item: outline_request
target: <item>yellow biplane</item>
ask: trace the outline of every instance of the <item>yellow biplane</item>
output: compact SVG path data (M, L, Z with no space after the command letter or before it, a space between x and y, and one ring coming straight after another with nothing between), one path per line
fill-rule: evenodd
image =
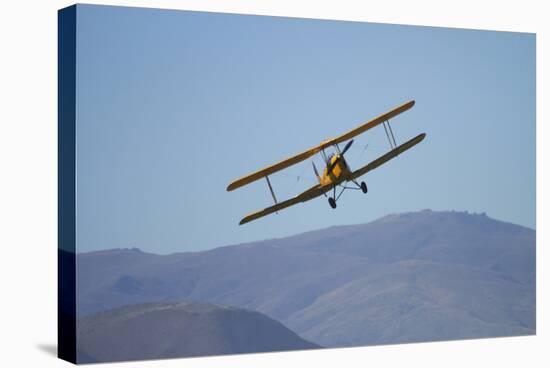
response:
M337 201L346 189L362 190L363 194L368 192L365 182L358 183L356 179L386 162L419 143L425 138L426 134L422 133L406 142L397 146L389 120L414 106L415 101L411 100L340 136L323 141L319 145L301 153L234 181L228 185L227 191L231 191L260 179L265 178L275 204L271 206L247 215L240 221L241 225L291 206L298 203L305 202L322 195L328 198L329 205L334 209ZM326 165L321 176L312 161L313 169L319 183L293 198L281 202L277 201L269 176L274 173L312 157L320 152ZM354 142L352 138L382 123L391 147L390 151L359 169L355 171L351 171L345 159L344 155ZM334 147L337 152L327 156L325 151L328 147ZM340 150L339 144L346 142L344 148ZM342 188L337 196L336 191L338 186ZM356 186L353 187L346 186L350 182ZM327 195L328 191L332 191L332 195Z

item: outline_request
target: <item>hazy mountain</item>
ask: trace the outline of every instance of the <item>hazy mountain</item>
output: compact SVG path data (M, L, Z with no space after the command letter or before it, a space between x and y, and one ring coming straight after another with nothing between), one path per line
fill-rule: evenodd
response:
M302 339L278 322L263 315L261 313L203 303L174 303L170 304L146 304L123 307L99 313L82 318L78 324L78 363L85 363L128 360L136 360L261 352L319 348L318 346Z
M217 248L210 251L164 255L148 254L135 249L122 249L78 254L78 312L82 315L122 305L164 301L191 300L227 305L258 311L281 322L302 337L323 346L342 346L531 334L535 333L535 230L491 219L485 215L453 212L425 211L387 216L368 224L334 227L285 238Z

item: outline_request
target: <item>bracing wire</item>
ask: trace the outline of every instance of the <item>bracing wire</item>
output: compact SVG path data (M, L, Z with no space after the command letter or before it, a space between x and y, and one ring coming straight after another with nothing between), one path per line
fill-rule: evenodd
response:
M307 181L314 180L312 179L306 178L305 179L304 174L309 167L309 166L304 164L304 166L299 175L285 174L282 175L286 177L294 179L293 180L291 184L284 192L287 196L292 194L299 182L304 181L302 180L307 179Z

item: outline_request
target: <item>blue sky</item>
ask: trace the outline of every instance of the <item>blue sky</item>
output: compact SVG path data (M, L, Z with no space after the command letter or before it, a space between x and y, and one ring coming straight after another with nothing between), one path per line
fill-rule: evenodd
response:
M335 225L369 222L386 214L425 209L485 212L491 217L535 228L535 34L389 25L366 23L79 5L77 15L77 246L78 252L121 247L138 247L148 252L165 253L210 249L219 246L283 236ZM244 215L273 203L264 180L228 193L225 189L228 182L346 131L410 99L416 100L415 107L391 121L397 141L402 142L424 131L428 136L421 144L364 177L370 193L345 192L334 211L323 197L239 227L238 222ZM278 198L292 197L315 183L310 160L271 177ZM346 158L353 170L365 164L389 149L382 127L358 137Z

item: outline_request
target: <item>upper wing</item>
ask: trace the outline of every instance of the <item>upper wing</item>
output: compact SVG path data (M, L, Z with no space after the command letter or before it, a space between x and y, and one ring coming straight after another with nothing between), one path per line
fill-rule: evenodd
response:
M325 142L321 145L321 149L328 147L335 144L344 142L370 129L375 127L380 124L408 110L414 106L415 102L413 99L395 108L390 111L379 116L364 124L338 137L329 140Z
M318 153L322 150L333 145L346 141L384 122L413 107L416 101L412 100L400 106L399 106L384 114L338 137L327 140L319 145L292 157L284 160L236 180L228 185L227 191L233 190L262 178L280 170L281 170L305 160Z
M426 134L422 133L392 150L383 155L371 162L365 166L353 172L348 178L348 180L355 179L380 166L398 155L403 152L411 148L422 141L425 138Z
M245 217L241 220L239 224L241 225L259 218L270 214L291 206L295 204L308 201L321 195L330 189L329 186L322 186L318 184L318 185L312 187L295 197L258 211L250 214Z
M230 191L255 181L276 172L300 162L314 155L322 149L318 147L314 147L297 155L279 162L256 172L236 180L228 185L227 191Z

